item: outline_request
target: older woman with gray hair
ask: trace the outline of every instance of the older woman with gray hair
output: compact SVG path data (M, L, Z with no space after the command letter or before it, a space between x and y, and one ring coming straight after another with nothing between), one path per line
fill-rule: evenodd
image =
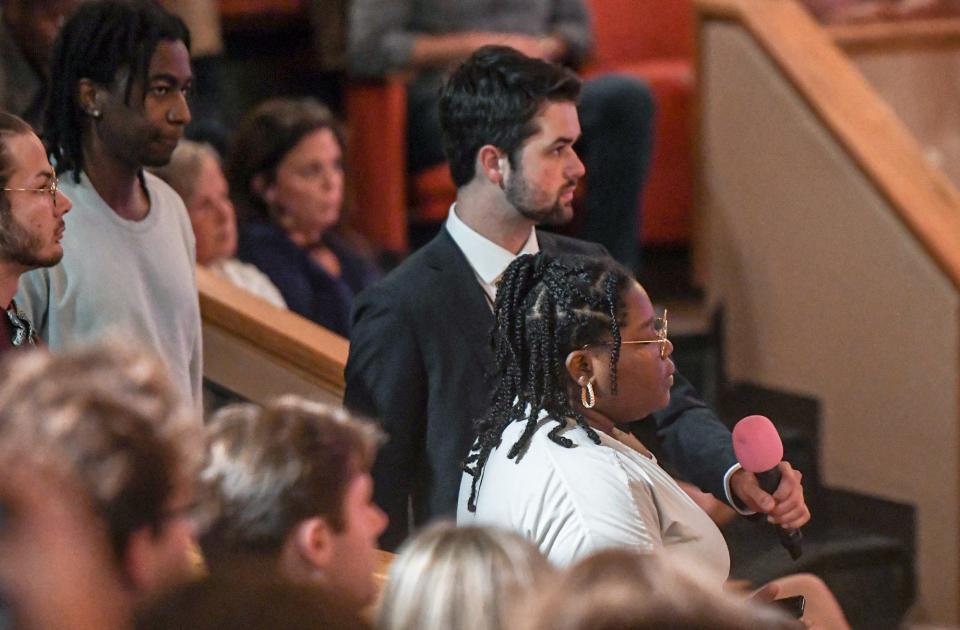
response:
M182 139L167 166L152 169L154 173L163 179L183 198L196 239L196 253L197 263L236 285L281 308L288 306L272 281L254 265L236 259L238 238L236 213L220 163L220 157L210 145Z

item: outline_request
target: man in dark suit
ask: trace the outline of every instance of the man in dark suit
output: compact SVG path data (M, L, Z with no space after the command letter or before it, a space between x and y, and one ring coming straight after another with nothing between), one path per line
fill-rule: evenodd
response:
M345 405L380 421L390 438L374 463L375 501L390 515L390 524L380 541L387 550L397 547L411 529L432 518L455 515L463 461L474 437L473 421L483 415L490 400L494 363L489 340L497 279L517 254L538 252L608 255L601 246L536 230L538 224L561 224L571 220L573 192L585 169L572 147L580 134L576 105L581 81L560 66L527 57L510 48L491 46L479 49L453 73L440 94L440 117L451 174L458 188L457 199L440 234L380 282L360 294L355 302L346 379ZM755 477L736 466L729 432L696 395L690 384L677 375L669 407L653 417L667 458L687 480L725 500L736 494L748 508L772 513L775 519L794 517L803 506L799 474L784 463L784 481L772 498L757 487Z

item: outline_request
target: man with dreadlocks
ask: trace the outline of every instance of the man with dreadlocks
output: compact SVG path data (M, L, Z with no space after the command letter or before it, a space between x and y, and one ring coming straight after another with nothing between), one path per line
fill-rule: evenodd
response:
M51 92L44 126L51 157L61 178L62 189L74 202L73 212L66 217L65 256L58 266L25 274L17 300L54 352L72 341L98 338L109 328L122 328L158 352L165 360L183 397L199 405L202 373L200 323L194 268L194 238L183 202L169 186L142 168L167 164L191 117L187 99L192 80L188 49L189 33L181 21L148 0L110 1L85 3L64 26L56 43L51 66Z
M499 45L481 48L454 71L441 92L439 108L445 148L458 193L441 233L376 285L361 293L355 302L346 377L345 405L380 421L391 439L381 451L374 468L376 500L390 517L390 525L380 543L391 549L404 540L410 528L409 504L414 525L455 513L463 461L474 437L473 421L484 414L490 402L495 364L489 342L496 283L516 255L541 251L605 256L603 247L537 230L538 223L563 224L571 219L573 192L585 169L572 146L581 133L576 107L581 81L566 69ZM777 502L759 489L753 476L737 470L730 434L679 374L667 408L653 416L668 459L689 482L729 501L729 488L752 509L772 510Z

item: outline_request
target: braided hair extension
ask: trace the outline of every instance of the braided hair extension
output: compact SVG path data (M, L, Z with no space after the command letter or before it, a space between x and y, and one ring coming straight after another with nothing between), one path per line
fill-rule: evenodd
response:
M134 80L145 82L151 59L160 41L182 41L189 51L190 45L189 31L180 19L162 8L154 0L110 0L82 5L67 22L56 41L51 61L50 93L44 121L45 142L58 174L70 171L78 184L84 164L82 138L84 115L77 98L77 82L85 78L104 86L112 86L123 79L122 71L126 71L125 100L129 100Z
M515 459L528 445L537 428L541 411L546 411L558 424L547 433L550 440L566 448L573 447L572 441L558 434L565 426L565 419L572 418L596 444L601 440L583 415L574 408L568 397L565 361L571 351L595 342L612 340L610 361L612 390L616 392L616 371L620 348L620 322L623 305L622 294L633 281L631 273L611 259L569 255L555 257L542 252L536 255L523 255L514 260L504 273L498 287L492 342L495 354L497 381L489 410L476 424L478 437L474 450L465 461L464 470L473 477L468 509L475 512L479 482L483 469L492 450L500 445L503 431L513 422L525 421L524 432L508 453L508 459Z

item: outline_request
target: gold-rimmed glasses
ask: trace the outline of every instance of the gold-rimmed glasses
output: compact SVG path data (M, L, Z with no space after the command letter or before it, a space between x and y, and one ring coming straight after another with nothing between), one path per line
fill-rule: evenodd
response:
M661 360L665 360L667 356L668 328L668 323L667 310L664 309L663 315L659 317L655 317L653 323L657 339L651 340L621 341L621 345L649 344L654 343L659 344L660 356ZM597 344L587 344L584 348L594 345L611 345L612 342L604 342Z
M55 208L57 204L57 194L59 187L58 180L55 176L47 187L39 188L0 188L0 191L9 192L41 192L49 194L53 200L54 206Z

